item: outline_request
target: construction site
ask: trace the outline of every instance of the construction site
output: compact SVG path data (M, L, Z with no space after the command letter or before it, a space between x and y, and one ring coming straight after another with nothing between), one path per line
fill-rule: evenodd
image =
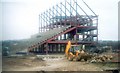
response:
M98 17L89 7L86 3L85 3L88 8L93 12L93 15L88 15L80 6L77 2L73 0L73 3L69 2L61 3L58 5L52 7L54 8L52 8L41 14L40 14L39 18L40 23L39 28L39 34L33 35L32 38L37 38L31 42L33 43L29 46L29 52L36 53L44 54L51 53L64 53L66 45L69 39L69 42L70 40L72 44L81 45L86 45L89 49L89 47L97 45L98 37ZM80 10L85 14L83 15L82 15L77 11Z
M38 34L32 35L31 38L25 40L17 45L12 46L12 51L10 53L11 56L5 56L3 59L3 71L103 71L108 69L108 72L114 70L118 70L118 63L119 65L118 57L118 53L114 53L111 51L111 47L106 47L108 48L106 52L107 53L97 54L100 52L90 52L90 48L94 49L98 48L98 16L89 6L86 2L82 1L85 6L86 6L87 10L82 8L80 3L77 2L77 0L65 0L65 1L58 4L47 10L39 15L39 30ZM105 65L107 64L108 66Z

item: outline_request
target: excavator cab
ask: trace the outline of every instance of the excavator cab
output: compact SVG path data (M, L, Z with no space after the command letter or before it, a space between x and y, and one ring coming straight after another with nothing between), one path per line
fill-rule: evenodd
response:
M71 53L76 54L76 51L80 51L81 47L80 45L71 45L71 47L69 51L69 52L73 52Z

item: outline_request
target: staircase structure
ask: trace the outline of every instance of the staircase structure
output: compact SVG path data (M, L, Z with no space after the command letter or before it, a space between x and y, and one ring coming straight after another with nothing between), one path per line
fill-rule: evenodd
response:
M72 44L86 45L86 47L90 48L91 46L95 46L97 44L98 38L98 17L88 5L83 1L82 1L85 6L93 13L88 15L82 7L78 4L77 0L65 0L65 2L63 3L57 4L59 5L54 6L45 12L39 15L39 33L35 35L32 36L30 42L29 40L28 52L33 53L40 54L57 53L64 53L67 42L70 40Z

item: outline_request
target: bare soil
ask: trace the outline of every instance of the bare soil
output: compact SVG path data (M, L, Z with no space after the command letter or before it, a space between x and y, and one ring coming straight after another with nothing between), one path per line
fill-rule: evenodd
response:
M43 60L35 57L28 57L22 58L24 57L20 58L22 57L4 57L2 62L3 66L2 64L2 70L5 71L103 71L103 67L96 64L91 63L87 62L82 61L84 62L77 61L79 62L72 61L68 61L64 56L65 55L56 55L59 57L55 58L56 57L50 58L44 58Z

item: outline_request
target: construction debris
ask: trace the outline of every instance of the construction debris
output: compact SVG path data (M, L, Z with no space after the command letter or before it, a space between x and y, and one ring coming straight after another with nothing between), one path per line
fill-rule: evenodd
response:
M96 62L110 62L113 57L114 56L106 55L102 55L98 56L93 57L92 61L91 59L91 63Z

